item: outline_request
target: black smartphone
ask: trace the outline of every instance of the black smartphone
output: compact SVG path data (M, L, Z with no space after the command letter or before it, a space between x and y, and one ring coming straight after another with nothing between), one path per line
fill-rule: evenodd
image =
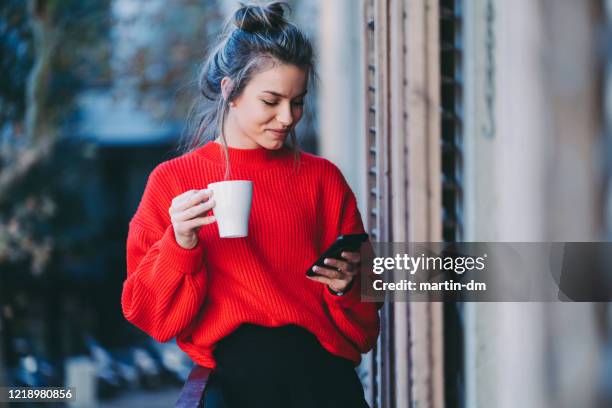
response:
M316 276L317 274L313 271L313 267L315 266L330 267L324 264L324 259L329 258L343 260L341 253L345 251L354 252L358 252L362 244L369 238L367 233L362 234L348 234L339 236L336 240L317 260L305 273L309 276Z

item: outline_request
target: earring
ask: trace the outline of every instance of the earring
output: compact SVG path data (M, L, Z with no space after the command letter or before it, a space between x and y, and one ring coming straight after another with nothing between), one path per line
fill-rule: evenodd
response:
M230 102L229 105L231 107L235 107L235 102Z

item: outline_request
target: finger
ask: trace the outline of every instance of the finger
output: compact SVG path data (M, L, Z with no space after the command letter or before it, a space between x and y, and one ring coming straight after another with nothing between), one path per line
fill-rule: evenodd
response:
M344 251L346 252L342 252L341 256L348 261L353 263L357 263L360 262L361 258L361 256L359 252L352 252Z
M341 281L335 280L320 276L307 276L308 278L312 280L317 281L326 285L331 289L337 292L341 292L345 290L348 285L349 284L345 281Z
M182 201L178 203L174 206L176 210L181 211L189 208L200 203L209 199L212 195L212 191L208 189L204 189L195 192L190 196L185 197Z
M319 266L315 266L312 271L316 273L316 274L324 276L328 278L337 280L341 280L346 277L344 272L336 270Z
M344 272L348 272L352 270L352 267L348 262L332 258L326 258L324 261L325 264L332 267Z
M176 207L176 206L181 204L183 203L195 194L201 191L202 190L193 189L192 190L188 190L177 196L173 198L172 202L172 206Z
M192 219L199 215L208 211L214 207L215 203L214 199L210 199L203 203L194 206L186 210L172 216L172 222L183 221Z
M210 216L195 218L188 221L181 222L178 228L180 232L188 233L189 232L196 228L213 223L215 220L214 214Z
M190 195L185 197L180 201L172 205L173 210L174 208L174 213L186 210L186 209L198 204L209 199L212 195L212 191L207 189L203 189L205 190L200 190Z
M328 285L328 286L333 283L333 280L329 278L322 276L306 276L310 279Z
M188 190L178 195L173 198L172 203L178 203L185 199L185 198L190 196L199 191L200 190L192 189L190 190Z
M330 268L321 268L321 269L337 273L331 278L343 280L347 280L353 277L357 274L358 270L354 265L344 263L348 266L339 265L333 266ZM345 270L346 267L349 270ZM338 262L343 262L342 260Z

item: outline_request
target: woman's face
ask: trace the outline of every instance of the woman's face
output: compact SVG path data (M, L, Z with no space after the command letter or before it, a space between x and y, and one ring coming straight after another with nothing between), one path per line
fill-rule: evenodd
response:
M262 147L273 151L282 147L291 130L296 126L303 114L303 107L307 84L307 75L306 71L296 66L276 63L273 67L258 73L253 76L247 84L240 95L230 102L229 112L225 124L225 136L229 147L248 149ZM225 95L227 95L231 81L226 76L221 83Z

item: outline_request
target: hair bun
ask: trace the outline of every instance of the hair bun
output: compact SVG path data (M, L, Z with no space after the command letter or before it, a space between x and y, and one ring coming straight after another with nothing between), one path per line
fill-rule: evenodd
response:
M284 7L289 7L287 3L283 2L273 2L263 6L248 4L241 4L241 7L234 13L234 23L238 28L251 33L265 31L277 31L283 28L287 23L284 17Z

